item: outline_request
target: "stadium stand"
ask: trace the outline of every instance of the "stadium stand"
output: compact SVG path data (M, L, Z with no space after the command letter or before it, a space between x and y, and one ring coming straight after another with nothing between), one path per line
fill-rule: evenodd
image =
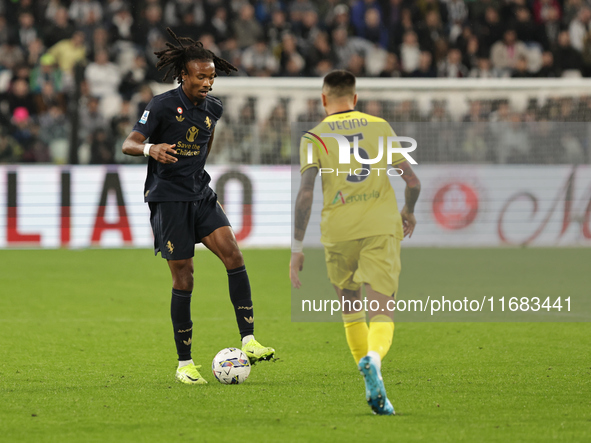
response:
M22 0L0 2L0 163L38 162L95 164L143 161L120 155L119 146L154 93L158 92L162 75L156 70L154 51L161 49L168 38L164 28L171 26L177 34L199 38L207 48L238 66L237 77L320 77L334 68L348 69L358 76L385 79L411 78L494 79L531 78L582 78L591 76L591 7L584 0L379 0L321 1L239 0ZM360 109L379 114L390 121L469 123L516 124L534 122L584 122L591 118L591 96L566 91L539 99L530 93L526 106L516 106L510 89L482 98L464 98L463 111L454 106L453 97L429 100L427 107L416 98L400 99L385 97L360 102ZM253 93L224 124L228 130L216 137L218 143L231 144L232 152L213 152L211 162L279 164L291 161L285 133L291 121L317 121L322 117L319 100L309 97L294 109L288 95L274 101ZM485 155L469 149L447 157L435 153L425 161L522 162L552 162L558 156L502 155L488 148ZM581 134L575 161L589 162L588 137ZM261 103L266 103L266 112L261 112Z

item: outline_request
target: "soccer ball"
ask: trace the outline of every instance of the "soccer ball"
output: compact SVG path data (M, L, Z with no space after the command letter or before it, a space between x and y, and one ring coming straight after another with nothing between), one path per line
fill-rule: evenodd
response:
M221 350L214 358L212 362L212 370L213 374L218 381L223 384L239 384L245 381L248 377L250 373L251 367L248 357L243 351L237 348L230 347Z

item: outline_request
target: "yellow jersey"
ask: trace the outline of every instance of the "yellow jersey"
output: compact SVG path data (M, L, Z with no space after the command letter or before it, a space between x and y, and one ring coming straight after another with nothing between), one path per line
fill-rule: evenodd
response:
M397 206L395 193L390 183L388 172L388 164L395 166L406 159L399 153L387 154L387 138L396 136L390 125L383 119L356 111L346 111L330 115L314 128L303 135L300 145L300 155L301 173L312 167L318 168L321 176L324 200L321 219L321 243L331 243L358 239L380 235L392 235L398 239L403 240L402 220ZM342 163L343 157L336 137L320 135L332 133L339 134L346 137L350 144L350 163ZM354 155L355 137L357 138L358 158L370 160L364 164L356 160ZM380 136L382 144L382 156L380 160L372 164L379 156ZM393 175L399 175L398 171L390 170ZM393 146L400 147L400 143L396 142Z

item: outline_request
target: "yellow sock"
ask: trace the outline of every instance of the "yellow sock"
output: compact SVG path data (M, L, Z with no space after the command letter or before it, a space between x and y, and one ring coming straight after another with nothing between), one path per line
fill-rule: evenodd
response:
M355 362L358 363L361 358L367 354L368 350L368 326L366 322L365 311L348 314L342 314L347 341Z
M368 340L368 352L371 351L377 352L383 360L391 345L394 331L394 323L390 317L383 315L377 315L371 319L369 325Z

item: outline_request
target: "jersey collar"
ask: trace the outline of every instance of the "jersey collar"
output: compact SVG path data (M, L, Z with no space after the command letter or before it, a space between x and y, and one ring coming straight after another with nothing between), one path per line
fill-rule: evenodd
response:
M195 108L200 109L202 108L204 103L205 103L205 99L200 105L196 105L192 103L192 102L184 92L182 88L182 84L176 89L178 89L178 93L181 100L181 101L187 110L190 109Z
M339 118L337 116L341 114L345 114L355 112L359 112L354 110L356 109L352 109L350 110L342 111L333 113L327 116L322 120L325 121L334 121Z
M329 117L335 115L346 113L354 112L355 110L353 109L349 109L351 110L342 111L333 113L327 116Z

